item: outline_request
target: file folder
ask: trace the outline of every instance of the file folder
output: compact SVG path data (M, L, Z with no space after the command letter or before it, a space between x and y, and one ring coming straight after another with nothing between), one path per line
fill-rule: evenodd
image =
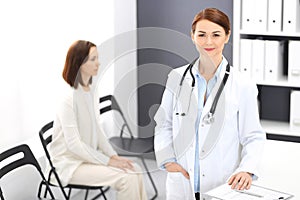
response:
M241 5L242 3L241 8L242 8L241 11L242 22L241 26L242 30L247 31L253 31L254 26L254 16L253 12L254 8L253 0L242 0Z
M268 20L267 24L268 28L267 27L268 32L279 32L281 31L282 17L282 0L269 0L268 3Z
M290 107L290 130L292 131L299 132L300 130L300 103L299 105L300 99L300 91L293 91L291 92Z
M264 68L265 48L265 44L264 40L260 40L256 39L257 40L252 40L252 74L252 78L253 78L257 81L263 81L264 79Z
M240 72L245 74L249 77L251 77L252 58L252 40L248 39L240 39Z
M266 40L265 43L265 81L277 81L283 77L283 64L284 46L284 42L282 41L272 41Z
M283 3L283 32L290 33L295 33L300 31L300 1L298 0L284 0Z
M290 82L299 83L300 85L300 63L299 59L300 45L300 41L294 41L290 40L288 44L288 81Z
M254 2L252 1L254 4L254 10L251 11L252 15L254 15L254 25L253 25L256 32L266 32L267 28L267 24L268 4L268 0L254 0ZM249 11L249 8L248 9Z

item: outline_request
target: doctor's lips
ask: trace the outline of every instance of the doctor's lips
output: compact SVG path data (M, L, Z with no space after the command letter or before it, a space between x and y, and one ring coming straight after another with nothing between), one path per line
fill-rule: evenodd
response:
M212 51L216 48L204 48L205 51Z

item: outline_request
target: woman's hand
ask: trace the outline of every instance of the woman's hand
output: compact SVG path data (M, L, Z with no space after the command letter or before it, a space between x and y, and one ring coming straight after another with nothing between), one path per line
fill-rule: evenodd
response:
M164 165L167 171L170 172L181 172L184 176L185 177L188 179L189 179L189 175L188 173L182 166L177 163L173 162L169 162Z
M252 182L252 174L247 172L240 172L234 175L229 179L228 184L232 186L230 187L233 189L241 190L248 189L246 190L250 189Z
M125 171L127 170L125 169L128 169L132 171L134 171L133 163L134 162L126 158L123 158L117 155L113 155L115 156L111 156L109 161L108 166L119 168Z

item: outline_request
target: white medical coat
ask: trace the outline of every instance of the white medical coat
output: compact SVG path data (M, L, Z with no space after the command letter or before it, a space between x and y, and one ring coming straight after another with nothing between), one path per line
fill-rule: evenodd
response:
M218 128L214 129L209 125L203 123L203 118L210 109L217 90L225 73L225 67L223 67L220 73L216 84L206 102L203 109L198 129L199 137L199 155L203 155L200 159L200 192L203 193L226 182L230 176L235 173L243 171L253 173L257 178L259 174L259 165L262 153L266 135L260 124L257 103L257 96L258 92L255 83L239 72L235 68L231 67L230 74L219 101L216 110L216 116L220 109L220 118L216 117L215 124ZM197 102L198 94L197 83L192 93L192 97L188 99L191 89L191 85L192 79L190 73L188 72L181 90L181 95L185 101L190 101L190 108L188 108L188 103L183 100L176 101L178 93L180 80L185 70L188 65L175 69L170 72L160 107L155 116L156 125L155 130L155 152L158 166L161 168L163 163L167 160L174 159L189 173L190 179L186 179L181 173L168 173L166 183L167 199L194 199L194 173L195 151L195 123L197 116ZM218 129L218 137L214 138L213 144L208 149L205 145L205 139ZM198 65L199 61L193 66L193 74L195 74L195 69ZM185 116L181 116L180 113L185 113Z

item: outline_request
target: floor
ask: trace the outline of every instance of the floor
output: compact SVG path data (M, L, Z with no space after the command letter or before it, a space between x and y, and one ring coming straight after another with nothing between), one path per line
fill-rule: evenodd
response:
M157 168L155 160L151 159L145 159L147 166L156 185L156 187L158 191L158 197L154 199L157 200L164 200L166 199L165 192L165 186L166 172L157 169ZM150 181L146 173L144 173L145 182L146 186L146 189L149 199L154 196L154 191ZM108 200L114 200L116 199L115 190L114 191L111 187L110 190L106 192L106 196ZM74 200L83 200L84 198L84 192L79 192L71 199ZM142 164L139 160L132 158L132 160L133 160L142 166ZM104 198L102 197L97 199L99 200L103 200ZM93 192L90 192L90 195L93 196Z

